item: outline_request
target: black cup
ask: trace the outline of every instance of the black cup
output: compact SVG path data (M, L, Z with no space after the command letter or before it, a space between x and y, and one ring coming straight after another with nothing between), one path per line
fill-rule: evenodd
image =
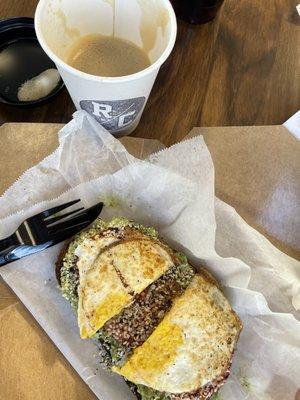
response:
M214 19L222 4L224 0L171 0L175 11L178 17L192 24L201 24L206 23Z

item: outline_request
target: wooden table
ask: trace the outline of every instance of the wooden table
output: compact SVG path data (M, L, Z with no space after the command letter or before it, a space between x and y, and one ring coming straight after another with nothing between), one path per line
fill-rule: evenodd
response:
M300 59L299 55L300 39L299 30L300 18L296 11L297 0L226 0L223 8L217 19L212 23L200 26L194 26L179 22L177 43L171 56L162 69L154 87L140 124L133 135L137 137L157 138L168 145L181 139L195 126L268 125L281 124L300 108ZM31 109L20 109L0 104L0 124L4 122L68 122L75 108L65 88L57 97L47 104ZM1 0L0 9L0 17L25 16L33 16L37 0Z
M178 40L172 55L161 71L150 98L141 122L133 136L159 139L167 145L181 139L195 126L250 125L280 124L296 111L300 104L299 80L299 58L297 54L299 47L298 25L300 20L295 9L298 0L227 0L217 21L203 26L191 26L179 21ZM0 332L5 338L6 347L0 348L0 400L91 400L95 397L12 292L2 284L2 296L0 306ZM68 94L64 89L53 101L40 107L29 109L21 109L0 105L0 122L69 122L74 108ZM217 130L211 134L210 148L216 167L216 193L240 209L240 204L234 204L231 191L226 194L218 184L223 175L222 154L234 154L234 131L248 140L249 135L237 129L224 132ZM40 136L35 138L31 151L35 152L29 164L20 168L26 168L38 161L56 147L58 126L53 126L48 132L40 130ZM1 0L0 17L32 16L38 0ZM275 134L270 142L278 147L270 154L285 146L294 146L293 138L280 142L278 129L267 128L268 135ZM228 170L237 171L236 163L227 164ZM248 184L240 173L239 185ZM266 149L269 137L261 136ZM13 167L14 179L21 171ZM261 197L265 197L263 188L259 185ZM254 210L247 209L241 210L243 215ZM18 150L21 154L25 147L20 144ZM238 157L243 158L245 153L241 152ZM270 159L267 165L271 168L272 164ZM287 157L289 150L282 154ZM252 191L248 197L252 201ZM224 142L217 140L221 136ZM5 167L10 168L7 161Z

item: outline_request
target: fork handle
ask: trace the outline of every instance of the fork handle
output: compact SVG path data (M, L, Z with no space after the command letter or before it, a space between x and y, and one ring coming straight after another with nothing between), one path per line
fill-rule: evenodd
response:
M16 245L16 243L13 237L11 236L8 237L0 240L0 252L1 252L6 250L12 246Z
M8 262L8 258L6 257L9 253L11 251L7 250L6 251L2 251L0 254L0 267L7 264Z

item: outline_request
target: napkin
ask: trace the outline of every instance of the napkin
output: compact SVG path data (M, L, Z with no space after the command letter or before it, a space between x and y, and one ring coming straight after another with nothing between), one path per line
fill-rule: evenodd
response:
M300 140L300 110L299 110L283 124L296 138ZM300 4L298 5L299 9L300 9Z
M85 112L81 111L75 113L72 121L60 131L58 149L39 164L24 173L19 179L0 199L0 236L7 236L24 219L42 210L79 197L87 207L102 199L106 205L101 215L104 219L122 215L157 228L160 234L175 248L185 251L193 263L199 268L204 265L217 277L232 305L241 318L244 326L234 358L231 376L220 392L219 399L293 399L300 381L300 324L299 320L300 300L300 263L276 249L270 242L246 223L233 208L214 196L214 168L210 154L201 136L177 144L152 155L147 160L140 160L132 156L119 141L114 138ZM97 348L93 342L80 339L75 317L68 304L61 296L55 280L54 264L62 244L1 268L0 273L84 380L101 400L125 400L133 398L122 379L98 368Z

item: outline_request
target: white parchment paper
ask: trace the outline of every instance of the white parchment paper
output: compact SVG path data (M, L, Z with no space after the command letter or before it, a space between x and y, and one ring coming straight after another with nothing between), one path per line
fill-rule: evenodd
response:
M204 265L220 280L231 303L242 319L244 327L234 358L231 377L220 392L220 398L226 400L252 399L293 400L300 381L300 263L279 251L265 238L247 224L234 209L214 196L214 169L211 157L202 137L197 137L180 143L151 156L145 161L136 159L128 153L122 144L114 138L84 112L76 112L71 122L61 130L59 148L41 163L24 173L20 178L0 199L0 237L6 237L26 218L42 210L79 197L86 207L102 200L107 204L102 213L103 218L122 215L156 227L164 238L177 248L185 251L196 266ZM55 279L54 266L61 244L43 252L1 268L0 273L84 380L101 400L125 400L133 398L123 380L98 368L97 349L91 341L80 339L75 318L68 303L61 297Z

